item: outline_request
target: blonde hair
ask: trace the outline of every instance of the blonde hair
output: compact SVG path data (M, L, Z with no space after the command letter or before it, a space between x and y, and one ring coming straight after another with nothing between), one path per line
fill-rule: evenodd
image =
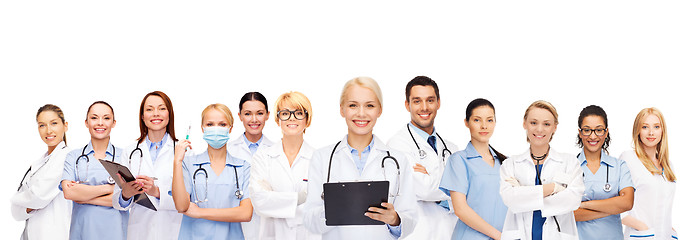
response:
M214 103L216 104L211 104L206 107L202 112L202 116L201 127L204 128L203 124L205 117L206 113L211 110L217 110L221 112L225 115L226 120L228 120L230 127L233 126L234 120L232 116L232 112L231 111L226 105L218 103Z
M282 109L284 109L288 107L292 107L297 109L306 111L306 127L309 127L312 119L312 107L310 102L308 98L303 94L299 92L295 91L284 93L278 97L274 105L275 105L275 123L279 124L278 112Z
M357 77L346 82L342 90L340 98L340 105L342 106L344 103L346 94L351 87L355 85L369 89L374 92L380 105L381 109L383 108L383 101L382 92L379 86L375 80L369 77L365 77Z
M656 156L659 161L662 168L664 169L665 177L668 181L674 182L676 181L676 177L670 166L669 157L668 141L666 124L663 115L657 108L652 107L643 109L638 113L635 119L632 132L635 152L637 156L648 171L655 175L655 174L662 175L664 172L656 168L652 162L651 159L644 150L643 144L640 138L640 131L642 126L642 122L647 116L654 115L658 117L660 121L662 132L661 140L659 142L656 147Z
M524 116L524 122L528 121L527 120L528 114L532 108L539 108L544 109L550 112L554 117L554 124L557 125L559 124L558 118L558 114L556 109L551 103L544 100L540 100L533 102L526 110ZM552 140L554 133L553 133L550 140ZM529 140L527 136L527 138L527 143Z

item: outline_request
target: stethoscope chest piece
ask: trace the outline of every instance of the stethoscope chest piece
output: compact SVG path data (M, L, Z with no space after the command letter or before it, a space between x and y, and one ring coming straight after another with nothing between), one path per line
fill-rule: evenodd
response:
M239 199L241 199L243 196L243 191L239 190L236 190L235 192L235 196Z
M610 192L612 189L611 184L607 183L603 186L605 187L602 189L606 192Z
M425 159L427 156L426 152L424 150L420 149L419 150L419 155L421 159Z
M112 184L111 185L116 183L114 179L114 177L113 179L110 175L107 180L108 184Z

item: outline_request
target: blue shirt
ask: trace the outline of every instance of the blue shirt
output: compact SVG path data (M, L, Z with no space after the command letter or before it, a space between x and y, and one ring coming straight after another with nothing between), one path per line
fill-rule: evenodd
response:
M584 184L586 188L582 197L582 201L599 200L619 196L619 191L627 187L633 187L630 171L625 162L601 152L601 165L594 175L586 165L587 163L583 150L578 156L584 176ZM581 239L624 239L620 215L618 214L592 220L581 222L577 222L577 229ZM603 190L606 183L606 177L612 188L608 193Z
M86 204L73 203L70 231L70 239L125 239L127 230L128 219L129 215L127 211L120 211L110 207ZM108 184L109 175L103 166L94 156L94 150L90 141L84 150L83 147L75 149L68 153L66 157L63 173L62 180L76 181L80 181L89 180L83 184L90 185L101 185ZM120 156L123 150L108 143L105 160L113 160L120 163ZM82 156L82 150L86 157Z
M495 153L491 150L494 160L494 164L492 167L488 165L477 151L470 141L464 150L456 152L450 156L446 167L440 182L439 188L449 196L451 191L459 192L466 195L467 204L483 219L492 226L501 232L507 212L507 208L503 202L499 193L500 185L500 163ZM473 229L460 220L456 224L453 233L452 239L490 239L489 237Z
M422 139L414 139L416 140L418 144L427 144L431 145L427 142L427 139L431 136L435 136L436 139L439 139L435 131L435 127L433 130L432 134L428 134L428 133L415 126L414 124L410 123L408 123L411 129L421 136ZM435 149L437 149L438 142L437 140L435 146L431 146Z
M162 148L163 143L167 142L168 134L166 133L160 142L151 142L148 137L145 138L146 144L148 147L149 145L149 150L151 157L152 164L155 164L155 162L157 159L158 154L158 150Z
M362 173L369 155L373 146L374 142L372 139L371 141L367 147L361 152L361 156L359 156L359 152L357 149L353 148L347 143L345 142L346 143L349 150L356 165L357 169L360 175Z
M216 175L210 165L210 159L207 151L200 154L188 157L184 160L183 169L185 186L192 202L207 199L209 201L197 203L200 208L230 208L239 206L240 201L246 199L250 199L249 188L250 166L248 162L231 156L228 152L226 156L226 165L220 175ZM222 222L214 221L198 218L192 218L185 215L182 220L179 236L179 239L244 239L240 223L238 222ZM237 179L241 190L243 191L243 196L239 200L235 194L237 187ZM196 184L193 183L193 177L195 173L196 179ZM197 169L204 169L205 171Z
M263 137L262 135L261 137L258 141L254 143L250 141L246 138L245 134L242 134L242 136L244 140L245 144L247 144L248 147L252 155L256 152L258 148L262 141Z

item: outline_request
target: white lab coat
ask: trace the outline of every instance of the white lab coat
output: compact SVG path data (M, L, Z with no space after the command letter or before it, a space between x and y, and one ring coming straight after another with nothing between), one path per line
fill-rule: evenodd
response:
M231 156L244 160L251 164L253 156L244 139L244 135L243 134L236 139L228 143L228 151ZM259 235L260 221L260 216L256 214L255 210L252 215L251 221L241 223L243 233L246 240L257 240ZM264 134L260 143L255 153L262 151L266 148L275 144L268 139L266 135Z
M580 163L574 155L559 153L551 149L547 159L542 167L541 178L542 184L546 184L554 182L567 183L567 188L560 192L544 198L542 185L535 184L536 170L529 151L506 159L501 167L500 195L508 209L502 233L502 239L518 239L531 240L533 211L541 210L542 216L547 218L543 228L543 239L579 239L573 211L580 206L582 196L585 189ZM514 186L505 179L513 178L518 181L519 186ZM562 231L558 232L557 225L554 216Z
M451 205L449 211L437 204L437 201L447 200L451 203L451 198L438 188L446 165L445 161L452 155L448 152L443 160L442 153L445 146L438 138L437 143L438 154L436 154L430 145L413 128L411 131L418 144L420 149L424 150L427 154L426 158L421 158L418 149L405 125L402 129L397 132L388 142L388 146L393 149L400 151L406 154L409 161L409 167L412 168L417 163L423 165L426 169L428 174L416 172L412 173L414 180L414 190L416 194L418 217L417 224L412 234L407 237L407 239L450 239L455 226L458 219L454 213ZM458 147L446 139L443 139L447 145L447 149L452 153L458 151Z
M251 166L250 188L252 203L254 210L261 218L258 239L263 240L273 240L277 239L290 240L320 240L321 236L310 232L303 226L303 218L304 204L298 205L298 192L306 192L308 177L308 171L314 149L304 141L291 167L283 150L281 142L264 149L254 155Z
M62 178L65 158L70 149L66 147L64 142L60 142L49 156L47 153L42 157L31 164L31 169L22 183L21 189L15 193L11 199L11 208L14 219L18 221L25 221L25 228L21 239L68 239L69 235L70 223L72 208L72 202L64 198L63 192L59 190L58 186ZM26 213L26 208L37 209L29 213Z
M619 159L625 161L630 170L635 189L633 208L629 211L622 214L622 218L628 215L633 217L645 223L649 228L649 230L643 231L638 231L628 226L624 226L624 231L625 239L673 239L672 236L678 237L672 229L672 209L676 185L675 182L666 181L662 175L654 175L649 172L637 156L634 150L623 152ZM644 237L652 234L656 235L653 237ZM632 236L645 236L643 237L629 237Z
M119 198L121 195L121 189L116 186L113 195L113 208L120 210L125 210L129 209L130 213L128 222L127 235L127 239L177 239L183 215L177 212L171 195L169 194L171 190L174 155L174 140L168 135L167 140L159 150L155 165L151 160L149 148L145 141L139 144L143 158L140 158L139 150L131 154L137 146L136 142L126 147L121 155L121 163L128 166L134 176L141 175L158 178L154 183L159 187L160 195L160 199L152 196L147 196L158 210L157 212L132 202L128 207L124 208L119 204ZM132 155L130 166L130 155Z
M416 224L417 218L412 172L405 155L389 148L379 139L374 135L374 142L361 175L359 173L347 145L346 136L340 143L334 153L331 170L330 182L373 181L390 180L389 190L390 194L396 193L399 185L399 195L396 199L392 196L388 200L392 203L401 220L401 237L406 237L413 231ZM326 181L330 156L335 145L333 144L315 151L309 170L308 194L304 209L304 225L311 231L322 235L324 239L377 239L395 239L388 229L387 225L347 226L326 226L324 203L321 197L323 190L323 185ZM398 160L401 172L398 184L397 181L397 169L392 161L386 160L385 169L381 168L381 161L387 154L390 150L390 154Z

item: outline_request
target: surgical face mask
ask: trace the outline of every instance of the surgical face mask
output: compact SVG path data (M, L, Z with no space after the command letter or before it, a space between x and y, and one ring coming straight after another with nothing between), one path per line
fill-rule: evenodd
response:
M212 148L217 149L221 148L222 147L226 144L229 139L229 128L223 127L205 127L204 129L204 133L203 138Z

